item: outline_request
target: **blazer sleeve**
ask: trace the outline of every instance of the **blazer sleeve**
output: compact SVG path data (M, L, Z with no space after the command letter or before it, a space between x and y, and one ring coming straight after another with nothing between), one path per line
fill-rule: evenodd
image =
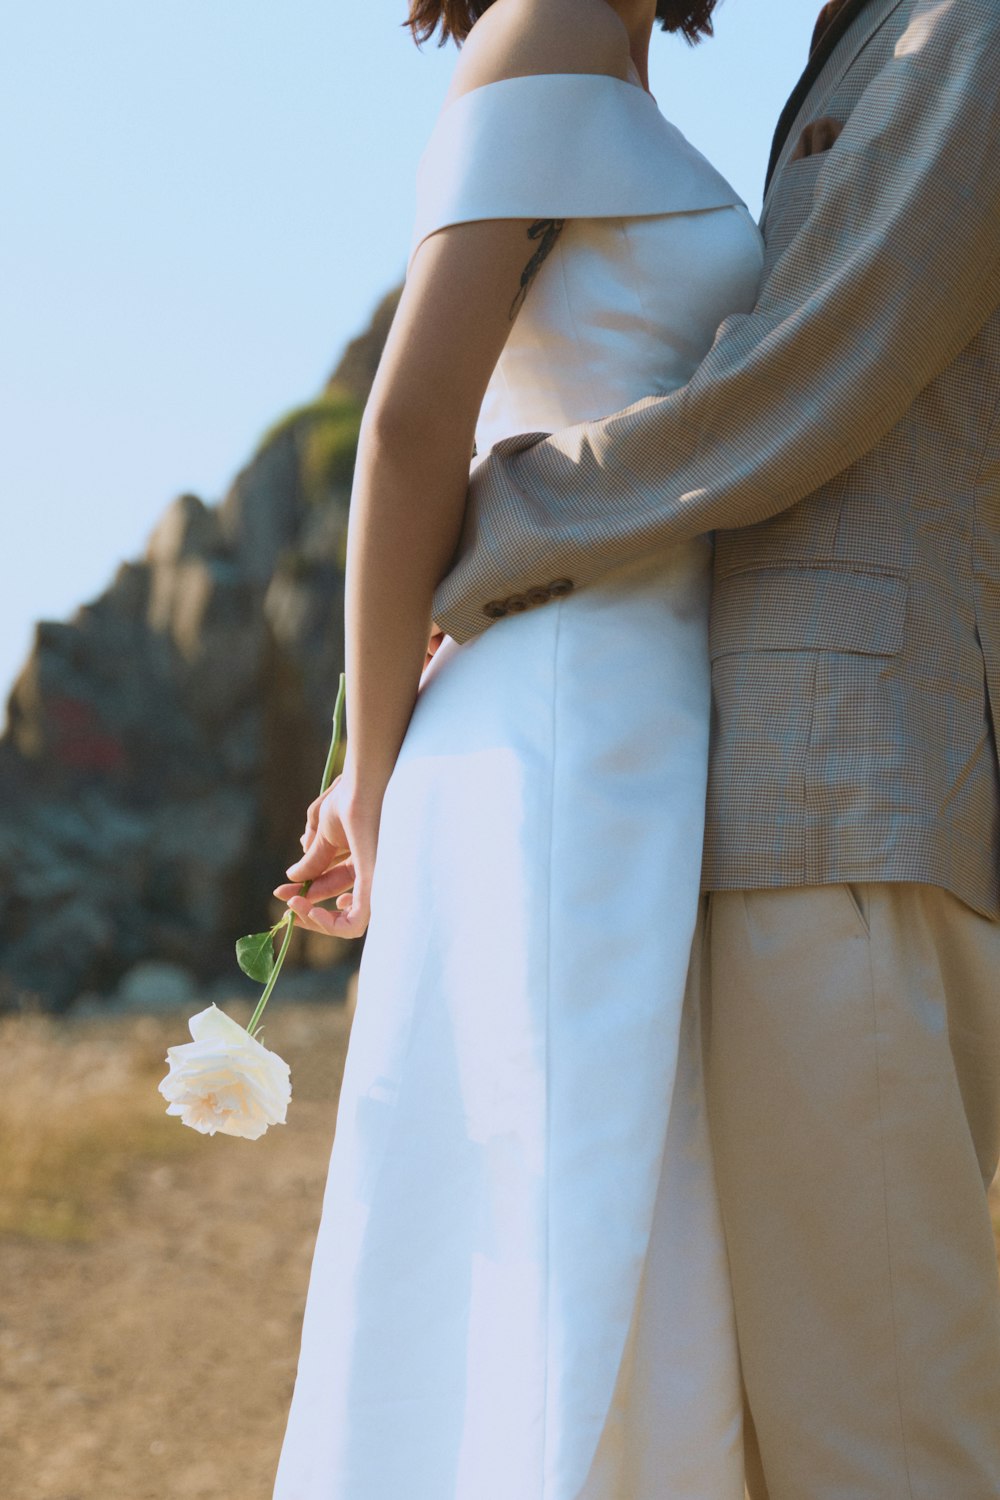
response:
M817 177L812 211L765 281L755 310L727 319L689 385L666 396L646 397L617 414L550 434L527 434L500 442L473 469L463 535L455 560L434 596L434 619L458 641L468 640L490 625L484 603L564 575L581 585L646 548L765 520L795 504L858 460L898 423L920 393L968 344L1000 302L1000 9L993 0L920 0L891 60L865 92Z

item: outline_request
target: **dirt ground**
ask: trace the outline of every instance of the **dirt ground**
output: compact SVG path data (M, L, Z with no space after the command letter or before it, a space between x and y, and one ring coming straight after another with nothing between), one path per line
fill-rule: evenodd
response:
M255 1142L199 1135L166 1116L154 1085L163 1076L166 1045L187 1040L186 1015L53 1022L41 1017L14 1018L0 1025L0 1467L3 1500L269 1500L293 1382L301 1316L333 1132L337 1092L349 1030L350 1007L341 1001L292 1003L275 996L263 1040L291 1064L293 1095L287 1122ZM248 1006L220 1001L243 1024Z
M350 1024L344 1003L289 1004L275 996L262 1039L291 1064L293 1095L286 1125L273 1127L258 1141L201 1136L162 1113L165 1103L156 1092L167 1045L188 1040L185 1013L170 1017L63 1024L70 1037L36 1036L32 1063L50 1062L48 1088L56 1092L66 1050L92 1051L91 1073L99 1068L100 1049L115 1048L129 1059L119 1094L109 1084L96 1103L105 1121L83 1164L56 1160L47 1178L64 1179L62 1206L20 1195L23 1225L9 1222L0 1240L0 1487L7 1500L269 1500L293 1380L301 1315L333 1131L337 1093ZM87 1105L83 1071L66 1067L85 1108L73 1112L80 1123ZM249 1007L225 1002L224 1009L245 1024Z

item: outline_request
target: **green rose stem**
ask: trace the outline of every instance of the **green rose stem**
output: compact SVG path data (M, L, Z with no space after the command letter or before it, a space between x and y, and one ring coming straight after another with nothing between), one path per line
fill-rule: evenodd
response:
M283 940L260 999L247 1028L249 1035L253 1037L264 1009L279 977L290 943L295 922L295 913L289 909L267 936L273 940L273 935L283 926L285 930ZM345 673L341 672L333 717L332 736L321 782L320 797L328 790L333 780L335 766L340 744L346 689ZM301 895L308 894L312 881L305 881L301 888Z

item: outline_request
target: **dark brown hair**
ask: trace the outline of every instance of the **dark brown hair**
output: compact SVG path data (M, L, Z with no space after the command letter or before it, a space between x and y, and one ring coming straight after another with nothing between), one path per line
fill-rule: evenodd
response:
M418 45L429 40L440 27L439 46L453 38L459 45L468 35L473 25L494 0L410 0L409 16L404 25L409 27ZM657 0L656 15L666 32L679 32L692 44L713 33L712 15L719 0Z

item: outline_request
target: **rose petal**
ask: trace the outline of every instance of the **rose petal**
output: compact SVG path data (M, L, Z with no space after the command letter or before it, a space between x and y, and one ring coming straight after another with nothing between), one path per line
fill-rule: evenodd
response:
M182 1122L205 1134L219 1132L254 1139L262 1135L271 1123L284 1123L291 1094L289 1064L256 1040L214 1004L188 1021L194 1041L167 1048L168 1073L158 1086L162 1096L170 1102L166 1113L179 1115Z

